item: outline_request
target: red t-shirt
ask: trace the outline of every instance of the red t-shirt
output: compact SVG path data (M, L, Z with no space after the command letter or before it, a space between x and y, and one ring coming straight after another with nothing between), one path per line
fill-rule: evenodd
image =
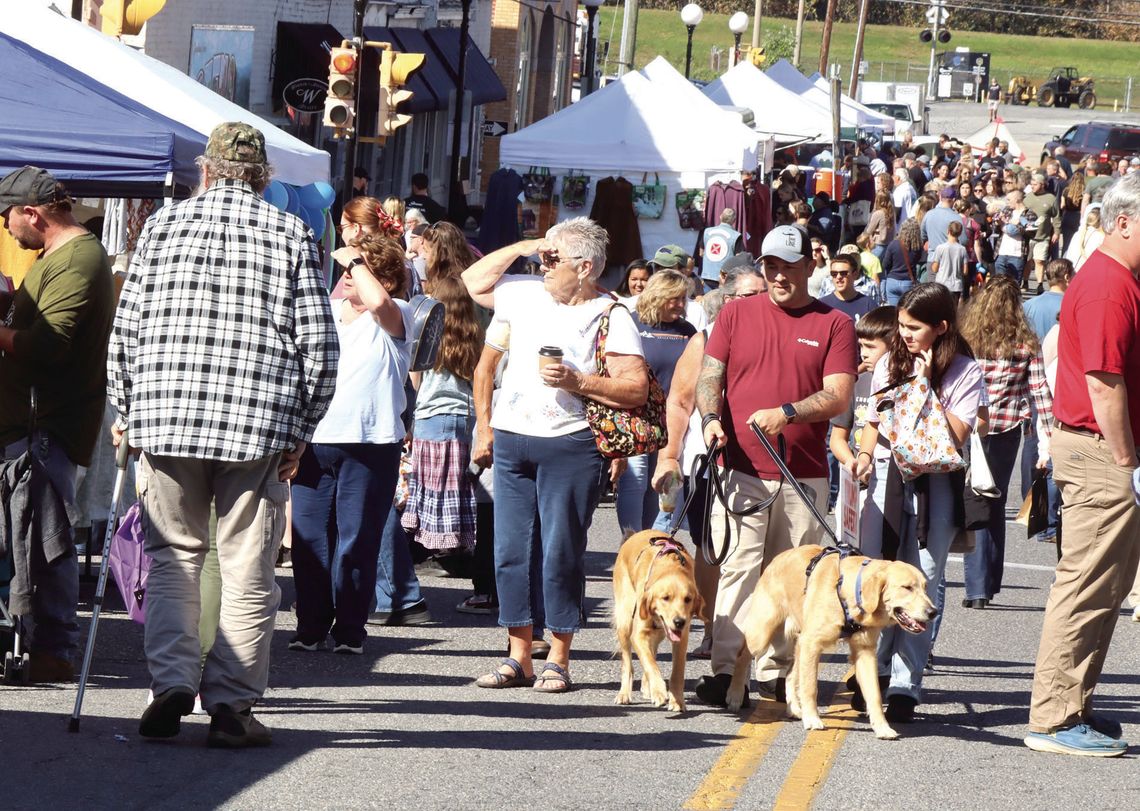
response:
M1122 375L1126 387L1130 422L1134 439L1140 443L1140 281L1125 267L1099 250L1090 256L1065 292L1059 317L1058 362L1053 413L1057 420L1068 425L1102 433L1095 419L1085 377L1090 371Z
M855 375L856 339L853 322L848 316L815 300L803 308L787 310L773 303L767 294L729 302L717 320L706 347L706 354L726 364L726 396L722 415L724 428L729 440L725 463L732 469L764 479L779 479L779 471L746 422L756 410L797 402L821 390L824 376L841 373ZM828 420L808 424L794 423L785 428L788 468L797 479L827 477L825 446Z

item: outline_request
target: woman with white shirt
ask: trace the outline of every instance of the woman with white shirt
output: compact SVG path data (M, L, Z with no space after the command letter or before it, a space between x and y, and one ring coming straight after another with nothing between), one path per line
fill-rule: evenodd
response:
M312 651L320 649L331 632L336 653L361 654L366 636L365 626L373 596L381 538L394 494L405 429L400 416L406 405L404 386L411 360L406 338L412 327L409 305L399 299L408 283L403 251L397 241L380 235L365 235L354 245L337 251L335 258L344 264L344 299L333 304L340 347L336 390L329 409L300 461L300 468L292 487L294 575L297 593L297 633L288 645L291 650Z
M587 533L609 466L599 452L584 413L587 398L618 408L643 406L648 396L648 379L640 339L629 312L596 287L605 265L607 234L602 227L582 216L554 225L545 239L524 241L489 254L461 274L467 289L478 304L495 310L495 322L510 326L510 357L492 416L495 506L495 558L500 624L509 630L509 653L500 666L477 680L478 686L492 688L532 686L539 692L565 692L572 686L569 668L570 645L580 624ZM538 600L553 638L545 666L536 680L530 652ZM502 277L515 260L538 253L545 277ZM602 320L609 313L609 330L604 349L608 376L599 376L594 346Z

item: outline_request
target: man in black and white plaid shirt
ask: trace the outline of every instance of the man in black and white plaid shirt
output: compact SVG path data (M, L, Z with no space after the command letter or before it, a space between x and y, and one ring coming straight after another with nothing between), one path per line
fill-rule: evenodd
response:
M227 123L215 128L201 160L203 192L193 198L161 209L146 223L122 293L108 352L109 395L118 412L116 442L126 428L131 445L142 450L138 480L150 565L145 646L155 699L141 718L140 735L156 739L176 735L198 692L211 719L208 743L216 747L268 745L271 734L249 713L267 686L270 645L280 594L274 580L274 564L284 531L288 481L296 474L297 462L334 392L339 345L311 231L295 216L281 212L260 197L269 177L263 134L245 123ZM210 503L216 502L218 554L222 579L222 605L217 639L202 669L198 632L200 608L199 575L209 544Z

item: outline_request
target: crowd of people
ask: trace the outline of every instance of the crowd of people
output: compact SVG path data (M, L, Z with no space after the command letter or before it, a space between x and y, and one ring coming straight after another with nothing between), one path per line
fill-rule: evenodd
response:
M1117 616L1140 565L1140 180L1136 167L1068 167L1061 158L1025 173L994 142L981 156L946 139L936 154L854 155L847 211L863 200L866 220L853 229L826 194L807 195L790 169L777 180L775 222L756 257L743 253L730 208L717 234L730 248L706 266L674 244L630 264L614 293L601 286L610 234L585 216L563 220L545 234L480 256L415 180L410 198L354 196L344 205L333 259L342 273L330 295L310 230L260 196L271 175L262 134L246 124L223 124L209 137L198 194L159 209L147 222L115 308L108 256L71 216L66 189L42 169L26 167L0 181L4 224L22 246L42 251L0 329L0 442L6 460L30 456L46 469L63 504L102 436L104 396L113 410L112 440L140 450L137 486L150 565L144 645L153 695L138 728L144 738L172 738L198 700L211 717L209 745L235 748L270 744L271 732L251 713L267 687L270 641L280 598L274 568L289 532L298 624L289 653L363 654L371 627L432 622L416 573L416 561L463 562L473 589L457 610L494 616L507 633L507 655L474 680L480 689L573 690L572 645L583 623L587 534L602 495L612 488L622 534L686 526L697 549L695 580L712 617L693 656L711 661L695 695L710 706L725 706L751 596L763 570L779 552L820 540L822 528L755 433L781 438L787 467L822 513L834 505L840 471L863 485L860 546L871 557L908 561L924 571L929 597L943 610L949 550L964 540L965 458L982 452L999 490L966 558L964 607L984 610L1002 592L1006 500L1019 448L1031 469L1052 470L1057 573L1046 605L1026 745L1044 751L1111 756L1125 752L1120 723L1093 710L1092 697ZM78 637L75 551L62 550L37 566L31 647L41 680L69 677ZM919 634L889 629L879 643L879 673L891 722L913 720L939 630L936 622ZM644 453L602 455L606 413L627 414L662 396L667 439ZM421 291L442 304L446 317L433 365L411 371L418 326L412 299ZM790 642L779 634L756 668L759 691L784 701ZM723 496L706 499L711 480L687 477L696 455L720 447L723 467L710 472ZM905 403L923 401L929 434L907 435L895 417ZM208 597L201 570L216 555L221 588ZM219 604L211 645L199 625L210 601ZM36 427L27 437L32 390L38 395ZM538 274L517 271L537 258Z

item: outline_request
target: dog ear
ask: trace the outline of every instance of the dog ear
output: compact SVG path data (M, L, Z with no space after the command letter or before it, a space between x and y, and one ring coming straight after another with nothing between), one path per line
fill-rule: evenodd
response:
M638 601L638 613L642 621L648 621L650 617L649 599L648 589Z
M869 615L876 613L883 605L883 593L888 582L887 573L889 562L881 561L875 561L867 566L862 581L861 595L855 595L857 601L861 601L864 611ZM851 579L852 587L854 589L855 579Z

